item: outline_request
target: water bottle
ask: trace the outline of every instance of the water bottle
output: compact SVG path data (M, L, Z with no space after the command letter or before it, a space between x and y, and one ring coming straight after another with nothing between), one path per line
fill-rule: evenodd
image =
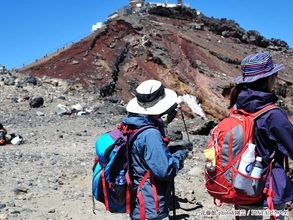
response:
M238 169L239 172L245 175L250 175L254 161L255 161L255 145L249 142L248 147L244 153L242 154L240 162ZM235 177L233 182L233 186L238 189L243 190L248 186L246 186L247 182L247 177L240 175L242 174L237 173Z
M122 205L125 203L126 193L126 182L125 171L123 170L121 170L115 181L115 186L116 200L117 204Z
M238 169L239 172L246 175L250 175L254 161L255 161L255 145L249 142L248 147L241 157L240 163Z
M251 172L251 175L249 176L256 178L260 178L262 173L263 167L261 161L262 163L262 158L258 156L256 157L256 161Z

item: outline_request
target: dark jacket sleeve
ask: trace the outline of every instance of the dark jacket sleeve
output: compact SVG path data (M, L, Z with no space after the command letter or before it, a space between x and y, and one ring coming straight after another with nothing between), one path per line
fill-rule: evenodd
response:
M266 114L268 115L261 118L263 118L264 119L260 119L260 123L258 123L260 127L260 132L262 132L261 130L266 131L268 138L276 143L278 149L282 154L286 155L290 158L293 159L293 126L292 124L285 113L279 109L275 109Z
M257 141L257 145L258 155L259 153L267 167L269 163L269 156L274 150L276 153L274 159L272 172L273 182L272 186L275 193L273 200L273 204L280 204L288 201L292 201L293 189L290 181L284 170L284 155L285 155L292 159L293 157L293 127L286 114L279 109L274 109L257 119L256 123L257 129L254 131L258 133L255 137ZM271 187L270 178L267 178L266 183L267 188ZM265 198L264 200L261 200L264 206L267 206L267 202Z

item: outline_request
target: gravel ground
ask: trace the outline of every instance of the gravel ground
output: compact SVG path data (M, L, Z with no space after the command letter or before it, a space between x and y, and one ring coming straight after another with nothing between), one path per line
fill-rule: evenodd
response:
M0 85L2 96L0 109L1 113L0 120L9 133L14 133L23 137L24 141L21 145L10 145L0 146L0 192L1 196L0 203L0 220L6 219L11 220L41 220L45 219L56 220L94 220L98 219L109 220L118 219L125 220L129 218L124 214L113 214L105 211L103 204L96 202L97 214L93 215L92 208L91 185L91 176L94 154L94 143L97 137L104 132L115 127L123 117L118 105L114 103L110 108L94 94L87 93L80 91L71 91L69 87L55 86L51 83L44 83L39 86L24 83L21 87L4 85L2 81ZM175 179L175 191L177 200L176 219L186 219L190 220L203 219L234 219L233 215L218 214L211 217L203 214L207 211L212 210L225 211L234 209L231 205L225 205L219 208L214 205L213 200L204 189L203 164L203 150L207 136L189 135L194 148L185 162L185 166ZM91 108L96 110L95 114L86 115L68 114L61 117L56 114L54 109L59 103L68 107L79 104L85 108ZM38 108L31 108L29 104L31 99L37 96L44 97L44 104ZM169 127L184 130L182 120L175 120ZM187 124L193 124L194 120L186 120ZM183 131L183 139L187 138Z

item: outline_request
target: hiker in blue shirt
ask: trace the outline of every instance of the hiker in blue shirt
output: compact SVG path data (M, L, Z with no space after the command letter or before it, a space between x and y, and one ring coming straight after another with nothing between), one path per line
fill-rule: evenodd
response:
M242 219L270 219L270 216L253 216L251 210L261 210L271 208L278 210L284 213L285 207L285 203L293 200L293 187L284 169L284 157L287 156L293 160L293 127L286 114L281 109L277 108L271 110L263 115L256 119L254 130L254 141L256 145L256 151L258 156L262 157L262 162L264 169L263 174L266 172L270 163L270 156L274 156L274 160L272 164L272 182L270 185L270 175L266 178L265 188L272 186L273 195L272 202L267 201L267 197L264 193L263 199L254 204L248 205L239 205L237 208L249 210L252 215L239 217ZM271 55L267 52L258 53L252 54L243 59L241 65L242 75L234 80L238 85L232 90L230 102L230 108L236 104L237 108L242 109L248 112L255 112L269 105L278 101L278 97L274 94L273 89L276 84L278 72L285 67L283 64L274 64ZM284 219L283 215L276 215L277 219Z
M147 125L154 125L159 129L151 128L145 130L139 134L133 143L131 153L131 157L132 161L134 186L140 194L132 201L130 219L140 219L142 213L146 219L168 219L169 208L171 197L172 182L177 174L179 170L183 168L183 163L188 154L188 150L179 150L172 154L169 151L162 137L164 137L164 124L160 118L168 109L173 108L177 98L177 94L172 90L165 88L162 83L156 80L146 80L139 85L136 89L136 97L131 100L127 105L126 110L129 112L122 122L130 127L138 128ZM139 185L146 174L150 169L150 175L144 183L140 187Z

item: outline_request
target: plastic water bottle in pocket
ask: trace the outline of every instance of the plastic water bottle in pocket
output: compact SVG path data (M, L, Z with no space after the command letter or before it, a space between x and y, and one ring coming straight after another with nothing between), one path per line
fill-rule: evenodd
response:
M125 171L123 170L121 170L115 181L115 186L116 200L117 204L122 205L125 203L126 195L126 183Z
M262 173L263 168L262 163L262 158L258 156L256 157L256 161L252 169L251 174L250 176L256 178L260 178Z
M238 169L239 173L236 174L233 184L234 187L238 189L242 190L246 188L247 177L244 176L244 175L249 176L251 172L255 158L255 145L251 143L249 143L248 147L244 153L242 154ZM243 175L241 175L242 173Z

